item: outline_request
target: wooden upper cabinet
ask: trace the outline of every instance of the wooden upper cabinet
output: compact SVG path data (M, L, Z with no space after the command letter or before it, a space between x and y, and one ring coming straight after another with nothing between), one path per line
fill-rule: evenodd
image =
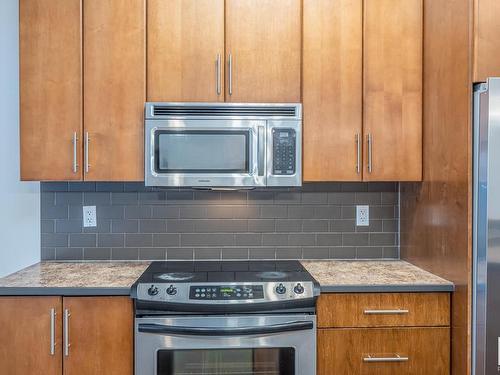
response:
M82 111L81 52L81 0L19 0L20 22L20 138L21 180L82 180L81 167L74 168L76 163L81 164ZM74 144L74 137L78 137L78 142Z
M63 301L63 309L68 311L70 315L68 321L69 355L64 357L64 375L133 375L133 315L132 302L129 297L65 297Z
M58 375L62 373L62 326L60 317L62 303L60 297L0 297L0 369L1 374L18 375ZM55 343L53 347L50 342Z
M146 69L145 64L146 56L145 31L146 7L145 0L130 0L126 1L116 0L85 0L83 4L84 60L84 115L85 133L89 138L88 147L84 147L88 161L88 171L85 175L85 180L96 181L136 181L144 179L143 145L144 105L146 98Z
M300 102L301 98L301 0L226 0L226 20L226 48L226 101L237 102Z
M500 24L499 20L500 16L500 2L497 0L474 0L474 76L473 78L474 82L485 82L488 77L496 77L500 76Z
M224 101L224 0L148 0L147 33L148 37L147 52L147 93L148 101L184 101L207 102Z
M362 54L362 0L304 0L303 9L303 103L304 110L303 125L304 138L303 157L303 172L305 181L359 181L362 177Z
M364 132L365 139L363 180L370 181L417 181L422 179L422 112L423 0L365 0L364 5Z

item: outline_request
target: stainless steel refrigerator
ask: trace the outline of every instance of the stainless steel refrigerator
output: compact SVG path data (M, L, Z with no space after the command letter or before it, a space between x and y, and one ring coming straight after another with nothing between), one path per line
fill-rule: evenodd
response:
M474 89L474 155L473 174L474 178L473 249L473 291L472 356L473 374L477 375L492 374L500 374L500 78L491 78L485 83L476 85Z

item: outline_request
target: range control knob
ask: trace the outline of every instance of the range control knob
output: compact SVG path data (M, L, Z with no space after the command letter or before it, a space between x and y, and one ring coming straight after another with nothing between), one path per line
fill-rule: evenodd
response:
M177 294L177 288L172 285L171 285L166 289L166 293L169 295L173 295Z
M156 286L152 285L151 286L147 291L150 296L154 296L158 294L159 292L158 288Z
M294 292L297 294L301 294L304 293L304 288L299 282L294 288Z
M276 293L278 294L282 294L286 293L286 288L281 282L275 289Z

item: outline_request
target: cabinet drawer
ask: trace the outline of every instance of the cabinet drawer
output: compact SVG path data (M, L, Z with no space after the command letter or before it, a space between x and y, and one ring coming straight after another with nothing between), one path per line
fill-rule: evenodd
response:
M381 375L418 375L449 375L450 361L450 329L445 327L438 328L411 328L359 329L318 329L318 375L334 374L339 375L356 375L360 374Z
M343 327L379 327L402 326L448 326L450 322L450 293L356 293L354 294L321 294L317 305L318 327L328 328Z

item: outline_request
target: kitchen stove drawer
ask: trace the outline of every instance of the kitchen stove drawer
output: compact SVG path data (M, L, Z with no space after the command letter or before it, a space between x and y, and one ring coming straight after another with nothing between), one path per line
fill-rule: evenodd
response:
M377 327L446 326L450 325L450 293L362 293L342 294L335 294L321 294L317 304L318 327L322 328L351 327Z
M318 329L318 375L402 375L448 375L450 370L450 329L445 327L436 328L404 328L360 329Z

